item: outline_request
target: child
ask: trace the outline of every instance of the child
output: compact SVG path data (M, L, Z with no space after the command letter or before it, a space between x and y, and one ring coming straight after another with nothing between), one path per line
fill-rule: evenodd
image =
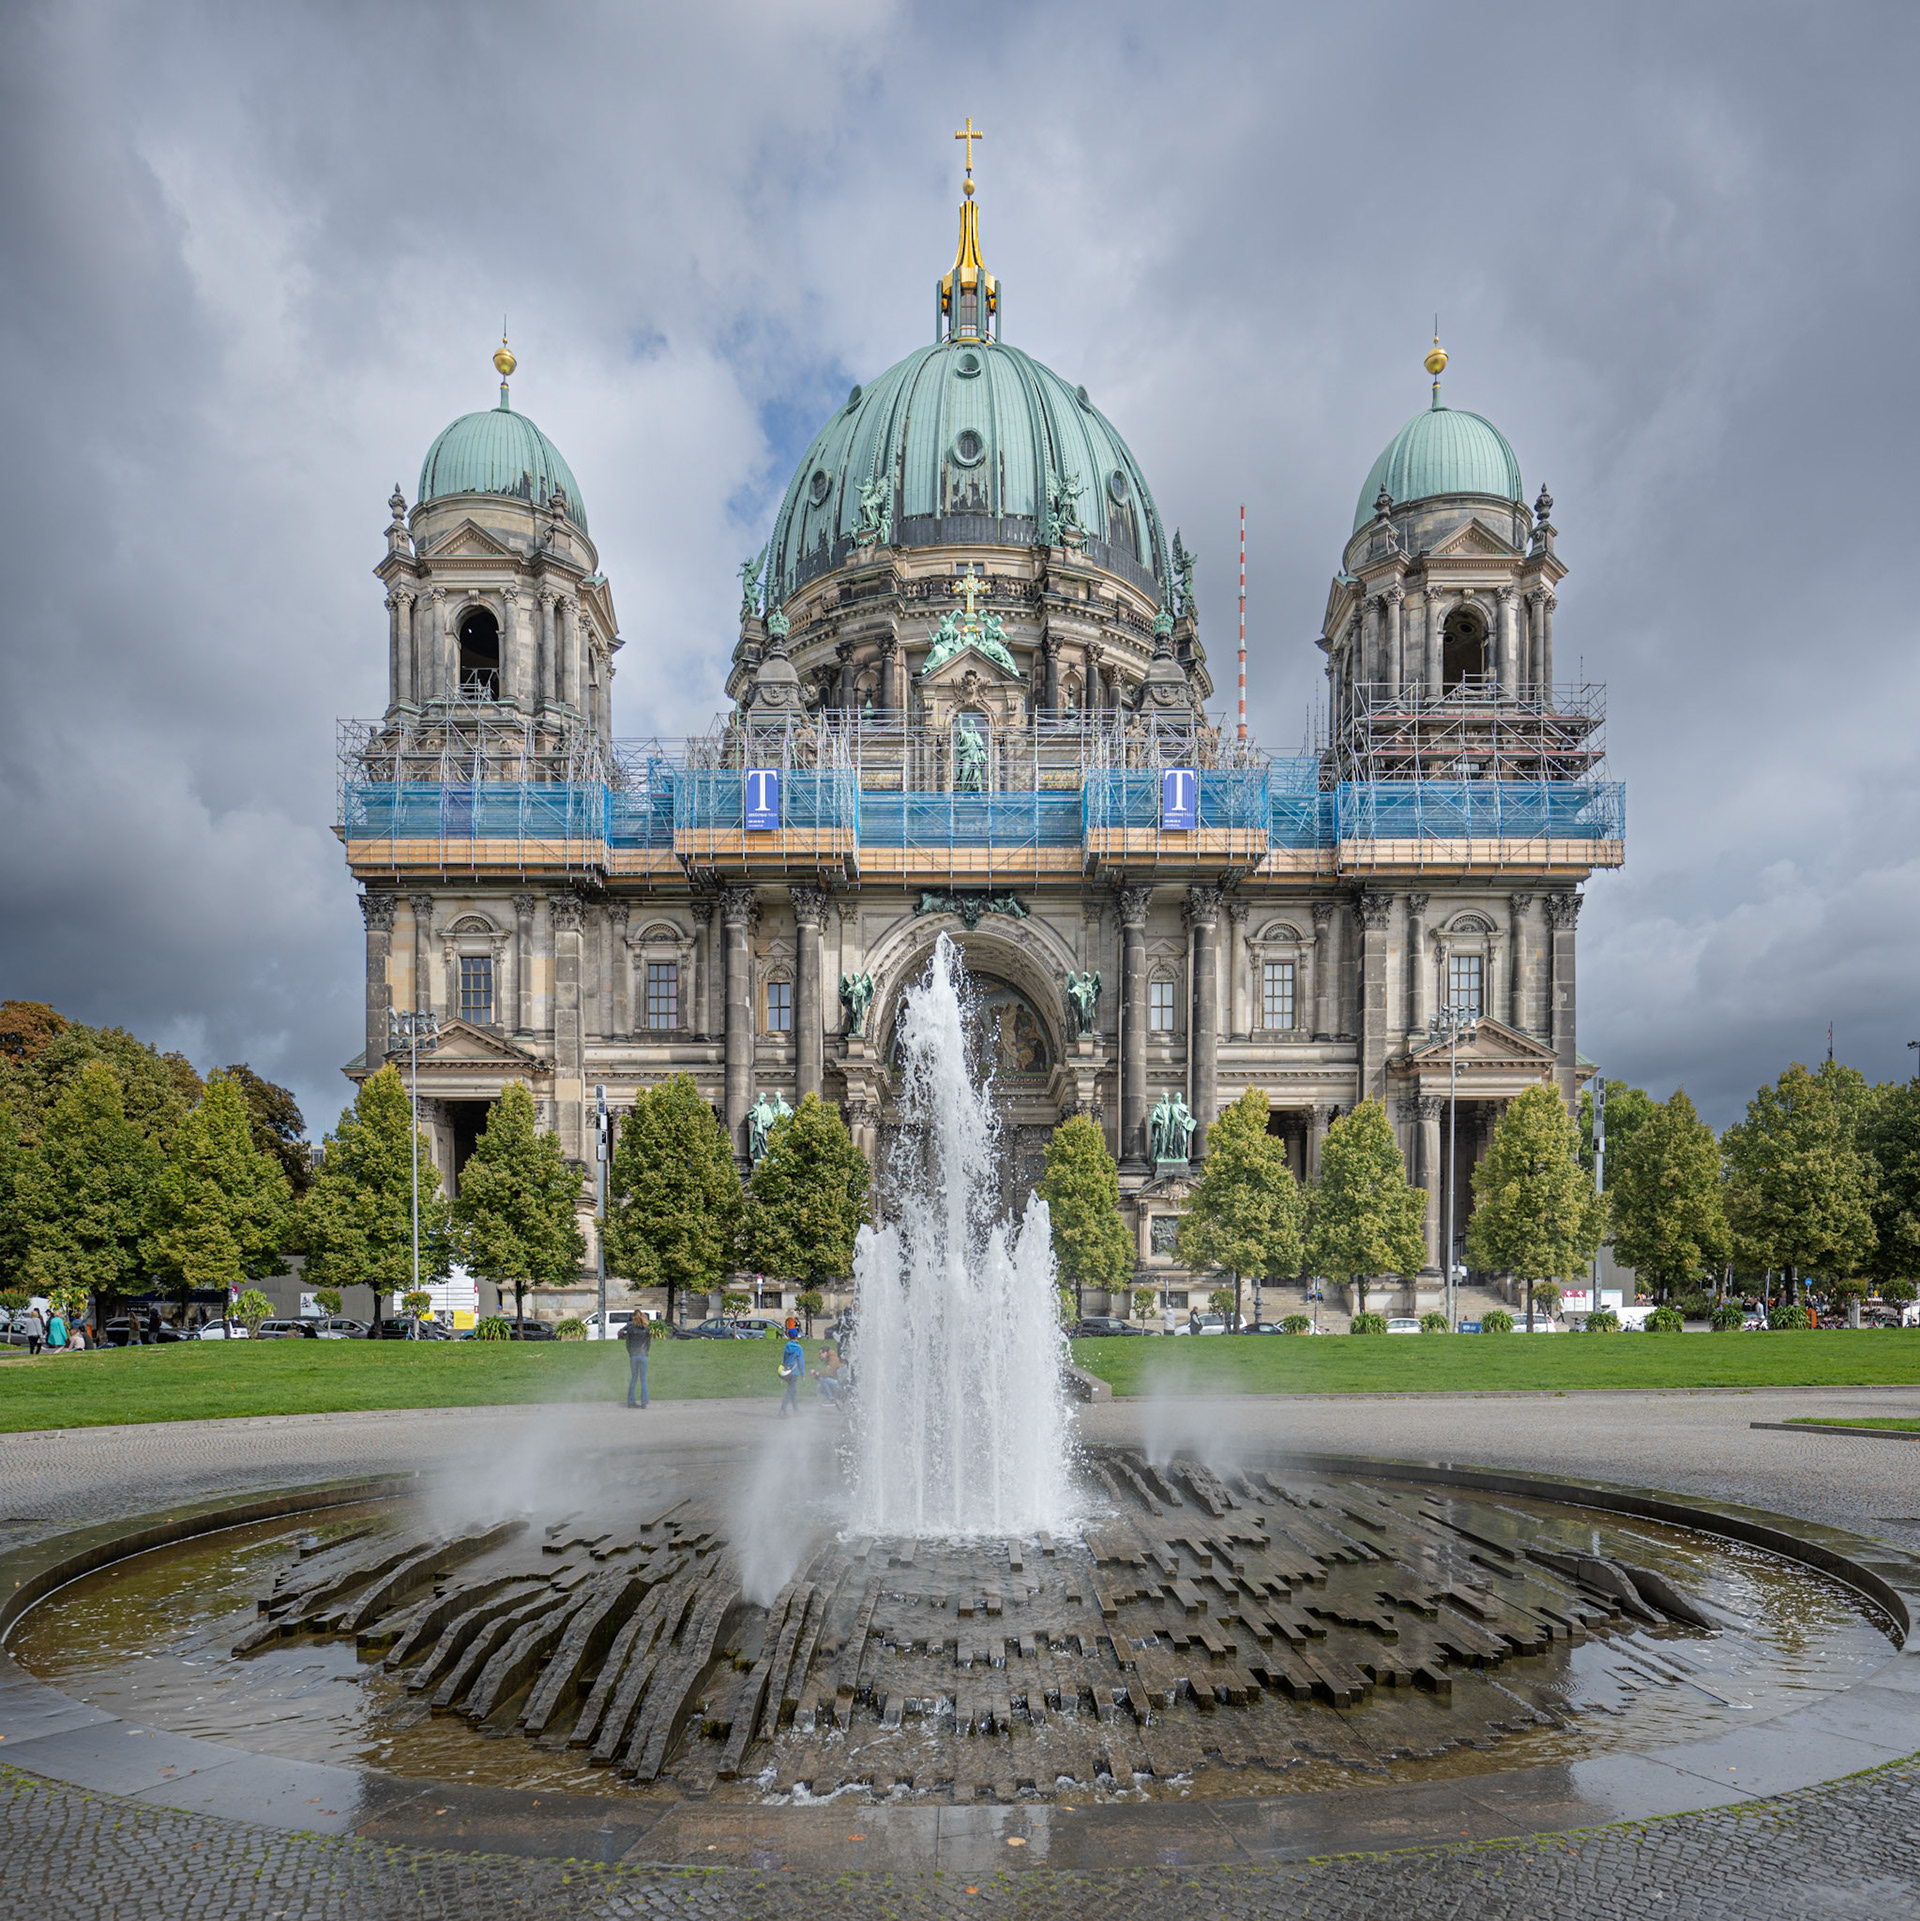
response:
M799 1383L805 1375L804 1349L798 1340L789 1338L784 1346L780 1374L786 1385L779 1413L783 1419L790 1410L797 1416L798 1409L797 1398Z

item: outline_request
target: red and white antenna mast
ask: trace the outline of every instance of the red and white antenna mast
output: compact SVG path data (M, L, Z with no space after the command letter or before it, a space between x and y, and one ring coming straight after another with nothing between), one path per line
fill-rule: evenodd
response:
M1238 738L1243 741L1247 740L1246 699L1246 514L1243 503L1240 510L1238 698Z

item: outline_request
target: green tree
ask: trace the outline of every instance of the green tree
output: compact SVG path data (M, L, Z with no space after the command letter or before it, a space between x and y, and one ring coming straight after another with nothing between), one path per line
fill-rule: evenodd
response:
M610 1171L606 1244L609 1266L635 1287L658 1285L668 1289L668 1320L673 1318L675 1296L682 1290L715 1291L733 1265L734 1243L743 1198L728 1135L688 1075L680 1074L641 1092L622 1124Z
M587 1251L577 1216L582 1187L580 1171L565 1160L556 1134L538 1132L533 1096L524 1082L509 1082L491 1107L485 1127L463 1169L452 1211L454 1245L468 1269L514 1290L516 1317L524 1317L524 1294L529 1285L559 1286L575 1277Z
M1613 1163L1654 1111L1656 1104L1646 1091L1621 1080L1606 1080L1606 1184L1611 1188ZM1591 1171L1594 1165L1593 1114L1594 1108L1593 1089L1591 1085L1581 1090L1579 1110L1580 1140L1580 1164Z
M1243 1280L1288 1278L1300 1272L1305 1207L1282 1141L1267 1131L1268 1101L1263 1091L1249 1087L1209 1130L1202 1171L1177 1229L1176 1246L1179 1259L1195 1271L1216 1270L1231 1276L1233 1329L1238 1332Z
M230 1324L237 1324L245 1328L249 1336L256 1336L260 1323L273 1315L273 1304L266 1294L254 1288L247 1288L241 1292L228 1309L227 1318Z
M152 1276L185 1294L192 1288L228 1288L285 1271L282 1255L292 1224L291 1194L279 1161L256 1147L242 1085L229 1075L216 1072L199 1103L174 1132L148 1200L144 1253Z
M1591 1172L1578 1164L1578 1127L1556 1091L1543 1083L1525 1090L1500 1118L1487 1154L1473 1172L1474 1209L1467 1235L1469 1258L1480 1269L1509 1271L1527 1286L1527 1327L1532 1328L1536 1284L1582 1273L1606 1237L1606 1201L1594 1192Z
M856 1232L870 1217L868 1163L851 1140L837 1109L809 1092L796 1111L781 1119L770 1132L765 1154L753 1171L740 1225L741 1257L757 1273L813 1287L851 1275Z
M0 1284L11 1285L19 1279L29 1247L28 1225L23 1206L26 1190L23 1184L33 1152L22 1142L18 1122L11 1108L0 1102Z
M1726 1208L1729 1224L1756 1265L1786 1271L1792 1298L1806 1276L1850 1277L1869 1269L1875 1256L1873 1211L1877 1188L1876 1168L1861 1143L1870 1107L1860 1075L1834 1062L1815 1073L1794 1062L1771 1087L1762 1087L1748 1104L1746 1119L1728 1128L1721 1143L1728 1174Z
M1867 1123L1866 1144L1874 1160L1877 1178L1871 1212L1877 1241L1870 1271L1885 1299L1887 1283L1910 1282L1920 1271L1920 1076L1910 1081L1878 1087Z
M255 1147L277 1160L296 1198L304 1194L312 1179L311 1155L305 1138L306 1124L291 1090L260 1077L249 1065L239 1062L220 1071L237 1084L246 1102Z
M1725 1216L1720 1147L1711 1128L1700 1119L1684 1090L1677 1090L1666 1102L1657 1104L1616 1153L1610 1146L1606 1166L1606 1187L1616 1256L1664 1298L1674 1289L1691 1285L1707 1270L1727 1258L1732 1244Z
M300 1226L310 1279L331 1286L367 1285L374 1290L376 1330L383 1296L403 1292L412 1285L411 1144L418 1163L420 1207L420 1270L422 1277L442 1278L448 1268L447 1210L440 1194L440 1177L426 1138L413 1133L407 1088L397 1069L389 1065L366 1079L325 1145L324 1160L303 1203Z
M70 1287L107 1297L132 1290L140 1271L140 1248L147 1193L159 1168L159 1150L126 1115L120 1081L105 1060L90 1060L65 1085L45 1121L37 1150L21 1159L18 1172L18 1205L26 1242L25 1276L37 1292Z
M73 1024L52 1035L30 1053L10 1056L0 1052L0 1099L14 1108L26 1139L38 1141L59 1099L87 1065L105 1064L121 1085L123 1114L141 1136L165 1144L205 1091L203 1084L185 1057L176 1053L163 1055L125 1031Z
M1120 1213L1117 1170L1100 1125L1087 1115L1073 1115L1056 1127L1047 1144L1044 1173L1035 1190L1048 1205L1053 1249L1059 1272L1072 1288L1075 1316L1084 1313L1084 1289L1090 1286L1110 1291L1124 1288L1135 1268L1136 1244Z
M1425 1263L1425 1193L1408 1184L1399 1148L1383 1103L1370 1099L1333 1123L1322 1145L1318 1183L1308 1203L1305 1264L1310 1273L1348 1277L1356 1287L1363 1314L1368 1283L1383 1276L1416 1274Z

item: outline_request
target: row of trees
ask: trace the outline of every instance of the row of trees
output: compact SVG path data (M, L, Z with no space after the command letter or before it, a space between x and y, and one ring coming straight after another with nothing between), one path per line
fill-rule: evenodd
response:
M1622 1082L1607 1083L1605 1179L1616 1255L1662 1300L1739 1278L1753 1292L1772 1293L1776 1280L1791 1302L1805 1290L1844 1300L1876 1292L1891 1301L1911 1301L1920 1264L1920 1080L1870 1085L1858 1071L1831 1060L1812 1070L1797 1062L1753 1096L1742 1119L1717 1138L1682 1089L1663 1103ZM1592 1164L1592 1098L1583 1095L1583 1159Z
M1417 1273L1425 1262L1425 1191L1410 1184L1391 1123L1381 1102L1365 1101L1332 1124L1322 1145L1318 1182L1305 1192L1293 1174L1283 1143L1268 1132L1268 1103L1264 1092L1250 1087L1209 1129L1207 1157L1177 1231L1176 1253L1187 1268L1227 1276L1238 1315L1245 1280L1288 1280L1307 1272L1352 1281L1364 1312L1367 1286L1383 1277ZM1576 1123L1553 1089L1543 1086L1526 1091L1502 1116L1489 1152L1474 1172L1475 1209L1469 1229L1469 1256L1479 1268L1510 1271L1530 1287L1580 1271L1605 1237L1606 1207L1579 1161ZM1097 1123L1078 1116L1055 1130L1039 1190L1049 1204L1059 1270L1071 1288L1124 1289L1135 1270L1135 1245L1119 1215L1117 1171Z

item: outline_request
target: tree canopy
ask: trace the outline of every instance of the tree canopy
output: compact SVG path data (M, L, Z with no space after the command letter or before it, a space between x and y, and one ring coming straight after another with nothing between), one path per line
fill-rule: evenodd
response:
M324 1159L301 1208L301 1229L311 1280L332 1286L369 1285L379 1295L401 1292L412 1285L411 1165L409 1145L414 1139L407 1088L396 1067L388 1066L368 1077L326 1141ZM420 1276L444 1277L449 1263L446 1204L441 1197L441 1180L424 1135L417 1138L420 1206Z
M812 1286L851 1275L856 1232L870 1217L868 1163L852 1141L837 1109L809 1092L795 1111L779 1120L769 1134L766 1152L752 1173L742 1215L739 1253L745 1265L763 1274Z
M1530 1087L1512 1102L1497 1123L1489 1150L1473 1171L1474 1211L1468 1226L1467 1244L1470 1261L1480 1269L1509 1272L1528 1286L1530 1315L1534 1283L1571 1277L1584 1271L1606 1237L1607 1202L1594 1191L1591 1172L1580 1165L1578 1127L1555 1088L1543 1084Z
M460 1174L458 1194L452 1205L453 1245L468 1269L514 1291L517 1316L524 1313L524 1292L528 1285L559 1285L576 1278L587 1247L577 1219L582 1186L580 1171L565 1160L557 1135L538 1132L535 1102L526 1084L510 1081L491 1107L486 1124Z
M1383 1275L1417 1274L1426 1259L1424 1232L1426 1195L1407 1181L1403 1158L1382 1102L1364 1101L1332 1124L1321 1147L1318 1183L1308 1203L1305 1264L1312 1273L1349 1277L1359 1289L1363 1309L1367 1282Z
M1920 1273L1920 1077L1904 1083L1890 1083L1878 1088L1866 1122L1866 1143L1876 1167L1877 1180L1871 1206L1876 1245L1869 1272L1879 1283L1909 1282Z
M44 1119L37 1147L18 1161L16 1199L25 1238L24 1274L30 1286L47 1294L62 1289L108 1294L132 1290L141 1272L141 1246L149 1191L160 1168L161 1151L126 1114L120 1080L103 1059L86 1060L64 1085Z
M180 1289L232 1287L284 1271L282 1256L293 1223L290 1187L278 1159L256 1146L242 1083L228 1073L214 1073L200 1101L175 1130L147 1200L143 1249L153 1279Z
M1677 1090L1666 1102L1657 1104L1616 1152L1610 1145L1606 1169L1607 1197L1616 1257L1662 1295L1694 1284L1706 1270L1726 1258L1732 1241L1725 1216L1720 1147L1710 1126L1700 1120L1685 1090Z
M1058 1125L1048 1140L1044 1171L1035 1189L1048 1206L1053 1249L1059 1274L1077 1297L1087 1286L1110 1291L1125 1287L1136 1267L1137 1246L1121 1215L1117 1169L1100 1125L1089 1116L1077 1113Z
M662 1285L669 1290L669 1313L678 1290L716 1291L732 1267L743 1196L728 1135L689 1075L680 1074L640 1092L633 1109L623 1119L609 1174L606 1250L610 1268L634 1286Z
M252 1137L257 1148L277 1160L295 1197L304 1193L312 1180L312 1160L305 1138L306 1124L292 1091L265 1079L244 1062L228 1066L220 1071L238 1085L246 1104Z
M1282 1279L1300 1272L1306 1207L1281 1140L1268 1132L1268 1099L1263 1091L1249 1087L1209 1130L1201 1174L1177 1229L1177 1254L1184 1265L1196 1270L1217 1270L1233 1276L1236 1315L1240 1282L1245 1278Z

